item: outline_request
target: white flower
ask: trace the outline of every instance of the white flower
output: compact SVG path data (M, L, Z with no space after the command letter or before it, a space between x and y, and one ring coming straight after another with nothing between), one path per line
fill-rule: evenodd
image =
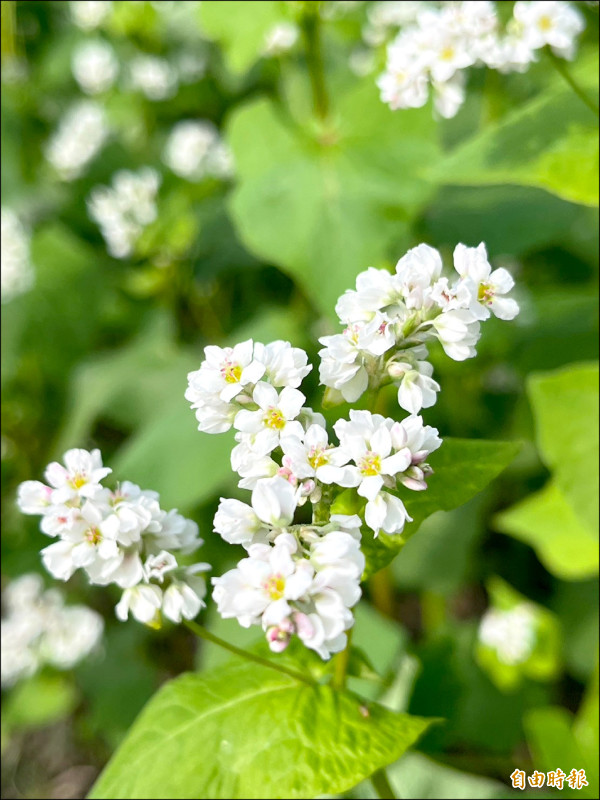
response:
M140 622L147 624L156 623L159 610L162 604L162 589L154 584L139 584L137 586L125 589L121 598L115 609L117 617L122 621L127 620L129 612Z
M290 482L277 475L272 478L258 480L252 494L251 506L237 500L221 498L220 504L214 519L214 530L228 542L248 546L254 542L266 541L270 528L281 528L291 524L297 504L296 493Z
M92 498L102 489L101 484L102 479L112 472L111 468L103 467L101 454L98 448L90 452L82 449L71 449L64 454L64 466L57 462L53 462L46 467L45 476L46 480L54 490L52 494L52 504L61 503L71 501L77 498Z
M433 83L434 95L434 107L441 117L446 118L451 118L455 116L465 100L466 95L465 86L465 80L462 73L456 73L453 77L446 81Z
M347 574L350 579L360 579L365 567L365 558L360 548L360 541L344 530L332 530L311 545L310 556L311 562L317 571L327 568L332 568Z
M376 312L384 309L391 316L396 316L405 310L402 299L401 286L397 277L386 270L370 267L358 275L356 279L356 290L347 290L339 299L336 305L336 312L341 321L347 324L355 323L360 321L369 322Z
M16 214L7 208L2 208L1 213L1 298L3 303L7 302L30 289L34 282L35 276L30 259L30 246L29 237Z
M321 358L320 368L320 383L339 391L347 402L355 402L367 390L369 378L364 362L364 356L358 345L358 323L347 327L342 334L320 337L319 342L326 346L318 352Z
M277 388L290 387L295 389L299 387L303 379L312 369L312 365L308 364L308 356L304 350L292 346L288 341L276 340L265 345L261 343L255 343L254 356L265 368L263 380Z
M280 22L267 32L264 39L263 53L268 56L276 56L286 52L292 48L296 42L299 34L297 26L292 23L286 22Z
M263 377L265 370L264 364L254 356L254 346L252 338L233 347L222 348L215 346L205 346L205 360L198 371L189 373L188 382L196 387L205 397L214 396L227 403L234 399L243 389L247 384L255 384Z
M242 626L249 627L253 624L258 624L264 615L266 625L276 625L293 612L289 602L299 599L308 589L311 584L314 571L307 560L294 561L292 555L297 551L297 543L291 534L280 534L272 545L251 544L248 558L242 559L236 569L229 571L219 578L213 578L213 597L217 603L220 614L225 618L236 617Z
M81 89L88 94L98 94L106 91L112 87L118 74L119 65L113 49L108 43L101 39L82 42L75 50L72 59L72 72Z
M480 336L480 325L471 312L461 309L448 311L434 318L431 324L437 337L441 343L447 355L458 362L476 356L475 346Z
M325 475L336 483L336 478L349 479L348 485L357 487L358 494L373 501L384 485L386 478L395 478L396 474L404 472L411 464L411 452L404 446L396 452L392 453L393 444L390 429L383 418L366 412L350 411L351 421L338 420L334 426L343 450L348 452L356 465L342 468L329 467Z
M513 10L514 19L519 27L519 33L527 46L536 49L548 45L561 57L569 59L574 58L576 37L583 31L585 24L583 16L572 4L558 0L537 0L533 2L519 0L515 4Z
M104 628L103 618L96 612L84 606L65 606L59 613L51 618L40 643L40 654L44 660L59 669L70 669L95 648L102 636Z
M302 438L295 436L286 436L281 438L281 447L285 455L289 460L290 468L298 479L314 477L319 481L321 472L326 465L341 466L348 462L349 456L339 448L329 444L327 430L320 425L314 424L307 429Z
M112 13L112 2L109 0L72 0L69 4L69 8L71 16L75 24L84 31L90 31L100 26L105 19Z
M432 365L426 361L406 361L398 360L388 364L388 372L395 381L399 379L398 400L400 407L412 414L417 414L421 409L430 407L435 404L440 386L432 377L433 371Z
M129 63L129 81L132 88L142 92L149 100L156 101L164 100L173 96L177 89L177 76L175 70L165 59L150 55L138 55Z
M144 579L148 582L154 577L159 583L163 583L166 574L176 569L178 565L176 559L172 554L162 549L158 554L148 556L144 564L143 571Z
M231 175L233 167L231 154L221 139L214 125L207 121L183 120L175 125L168 139L163 155L163 159L169 168L179 176L191 181L199 181L208 176L219 178L225 178Z
M19 509L23 514L33 514L37 515L46 513L52 507L52 495L54 490L50 487L38 481L25 481L19 485L17 501Z
M99 186L93 189L88 200L88 210L91 218L99 224L110 254L117 258L126 258L132 254L135 244L146 226L153 222L157 217L156 195L160 184L160 177L154 169L146 167L136 173L126 170L120 170L113 176L112 187Z
M365 508L365 520L367 525L373 530L376 537L382 528L387 534L394 534L401 533L404 527L406 521L412 521L402 501L397 497L386 491L381 491L374 499L369 501Z
M305 396L296 389L286 386L279 394L275 388L264 381L259 381L255 386L252 397L253 401L259 408L255 411L243 409L238 412L234 421L234 427L244 433L253 434L255 438L251 448L259 455L266 455L277 447L282 436L291 434L302 435L303 430L300 422L296 419L305 400Z
M509 610L491 609L487 610L481 620L478 634L480 642L486 646L492 648L501 662L510 665L514 665L525 662L533 650L536 641L535 614L528 604L522 603Z
M106 141L109 131L103 108L94 101L90 100L81 100L69 108L61 120L58 128L49 140L45 152L46 157L62 180L72 180L80 176L89 162L96 156Z
M441 256L437 250L425 244L420 244L407 252L396 264L396 272L401 283L403 293L407 307L419 309L423 306L431 286L441 276L442 266Z
M162 604L162 611L165 616L176 623L180 623L182 619L194 619L205 605L203 598L206 593L206 584L204 578L197 574L210 568L208 564L200 563L187 568L183 580L174 580L164 592Z
M456 270L463 279L472 283L472 301L470 309L476 319L483 320L489 318L491 310L498 318L505 320L512 320L519 312L519 306L513 299L504 297L514 286L514 281L508 271L503 268L492 270L488 260L485 246L482 242L477 248L470 248L458 243L454 252L454 265Z

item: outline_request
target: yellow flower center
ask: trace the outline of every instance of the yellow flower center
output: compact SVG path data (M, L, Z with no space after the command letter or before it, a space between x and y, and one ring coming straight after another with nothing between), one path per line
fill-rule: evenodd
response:
M285 579L279 574L270 577L264 584L264 588L272 601L281 599L283 597L285 586Z
M541 31L546 31L550 30L553 26L552 19L546 15L540 17L538 24Z
M494 296L494 289L492 285L487 283L483 283L479 285L478 294L478 301L484 303L490 303Z
M264 419L266 426L275 429L280 430L285 427L286 421L282 413L278 408L270 407L267 412Z
M89 543L95 545L99 544L102 540L102 535L98 528L91 527L86 531L85 537Z
M373 452L369 452L361 459L360 466L360 470L363 476L374 476L380 474L381 470L381 457L377 454Z
M79 489L80 488L87 483L87 477L82 473L76 473L69 481L70 485L75 489Z
M227 383L236 383L240 381L242 372L242 367L238 364L232 362L226 361L221 368L221 372L224 378Z
M454 48L450 46L444 48L441 52L440 56L442 60L450 61L454 58L455 52Z
M324 453L322 449L312 447L310 451L307 459L311 467L315 470L324 465L328 463L328 459Z

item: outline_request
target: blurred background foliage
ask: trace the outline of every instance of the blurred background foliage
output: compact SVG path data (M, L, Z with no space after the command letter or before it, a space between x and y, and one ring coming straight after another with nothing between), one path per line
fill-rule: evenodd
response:
M115 476L159 491L165 508L175 507L198 521L206 541L202 554L220 575L239 555L210 532L218 495L241 496L229 467L230 437L199 434L184 396L187 372L199 366L204 344L282 338L306 349L317 365L318 336L334 331L334 301L366 266L392 267L407 248L425 240L449 257L455 244L486 242L493 264L508 266L516 278L521 314L513 324L486 324L476 360L459 364L433 354L443 393L425 418L445 436L521 440L520 456L487 490L461 508L431 516L388 569L367 586L354 637L366 660L356 668L355 687L394 708L447 719L389 771L403 797L508 797L512 769L586 768L591 787L571 794L596 798L598 589L597 494L598 314L597 120L544 56L527 73L503 76L472 69L465 106L453 120L438 121L429 107L392 113L378 98L374 75L351 70L369 3L199 2L113 2L93 32L77 26L69 2L2 1L2 205L16 212L31 238L34 285L2 306L2 582L28 571L41 571L39 551L44 542L34 519L19 516L14 503L16 487L70 447L99 447ZM222 654L197 646L187 631L168 626L158 632L115 621L113 590L92 588L76 577L64 588L69 599L84 602L104 614L107 626L102 650L70 673L41 673L3 694L3 797L82 797L146 700L164 680L189 668L222 664ZM122 77L99 97L111 130L106 143L79 178L61 181L45 157L47 143L70 104L84 96L71 72L72 55L85 39L98 37L112 44ZM95 186L110 184L115 171L151 166L161 174L157 218L144 231L128 258L112 258L85 204ZM160 156L173 126L182 119L207 120L216 125L233 155L233 176L190 181L169 171ZM539 624L538 644L524 663L507 666L478 640L478 623L487 608L509 609L525 601ZM315 102L328 104L328 117L313 111L308 59L301 38L287 53L264 55L265 37L275 24L308 19L320 14L326 95ZM179 65L187 54L195 66L169 97L153 101L124 81L128 62L142 53ZM572 72L591 95L597 86L598 6L578 2L587 22ZM254 633L220 620L209 606L205 623L238 645L255 641ZM304 383L310 405L320 405L317 368ZM394 416L398 409L393 392L381 396L378 411Z

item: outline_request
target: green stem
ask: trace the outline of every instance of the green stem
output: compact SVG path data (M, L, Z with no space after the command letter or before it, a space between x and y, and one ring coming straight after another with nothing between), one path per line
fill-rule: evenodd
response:
M16 3L12 0L4 0L1 4L1 57L3 62L12 59L17 55L16 34Z
M381 613L389 617L394 617L394 588L390 567L386 567L373 574L369 581L369 587L373 604Z
M321 121L325 121L329 115L329 100L326 88L321 39L321 22L318 8L310 8L305 11L301 21L301 24L305 47L308 70L311 83L315 113Z
M346 684L347 673L350 657L351 650L352 628L347 633L347 645L343 651L336 655L334 666L334 672L331 685L335 689L340 691L344 689Z
M310 686L316 685L314 681L306 676L281 664L276 663L230 644L216 636L200 625L190 620L186 620L184 623L195 635L220 647L236 655L280 673L284 674Z
M548 56L556 69L577 95L597 117L599 114L599 107L579 85L571 74L564 61L551 51L553 50L548 49Z
M382 800L396 800L399 796L395 794L390 784L385 770L382 768L373 774L370 779L378 797Z

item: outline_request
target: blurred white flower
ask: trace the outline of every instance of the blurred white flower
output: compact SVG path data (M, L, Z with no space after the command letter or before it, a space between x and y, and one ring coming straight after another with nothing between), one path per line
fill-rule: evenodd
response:
M140 55L132 59L128 66L130 87L135 90L140 91L151 101L160 101L171 97L176 93L178 83L176 71L170 63L164 59L154 55Z
M77 47L72 56L72 72L77 82L83 91L92 95L104 92L112 87L116 79L119 69L119 64L113 49L109 43L101 39L83 41Z
M1 682L3 687L11 686L21 679L33 675L45 662L59 669L69 669L91 652L98 644L102 636L104 625L101 615L83 605L64 606L62 596L55 590L44 591L42 578L36 574L26 574L12 581L2 594L2 602L7 615L2 619L1 636Z
M478 634L480 642L486 646L492 648L500 661L508 665L514 665L525 662L533 650L536 640L535 612L527 603L522 603L509 610L489 609L483 616L480 623Z
M100 26L105 19L112 13L112 2L109 0L72 0L69 3L69 10L74 23L80 28L85 31L90 31Z
M1 211L1 301L5 303L30 289L34 283L35 275L30 259L30 246L29 237L16 214L12 210L3 207Z
M199 181L206 177L227 178L232 174L233 166L231 153L221 139L217 130L212 123L205 121L184 120L175 125L167 141L163 155L163 160L174 173L190 181Z
M61 120L57 129L48 142L45 152L46 157L62 180L72 180L80 176L89 162L96 156L106 141L109 131L108 125L103 108L97 102L90 100L81 100L69 108Z
M277 56L290 50L295 44L298 39L299 33L297 26L289 22L281 22L277 24L266 33L263 46L263 53L268 56Z
M132 254L136 242L146 226L153 222L157 216L156 197L160 183L160 176L153 168L145 167L136 173L128 170L121 170L113 176L112 187L99 186L93 189L88 200L88 211L92 219L97 222L106 241L109 253L116 258L126 258Z

